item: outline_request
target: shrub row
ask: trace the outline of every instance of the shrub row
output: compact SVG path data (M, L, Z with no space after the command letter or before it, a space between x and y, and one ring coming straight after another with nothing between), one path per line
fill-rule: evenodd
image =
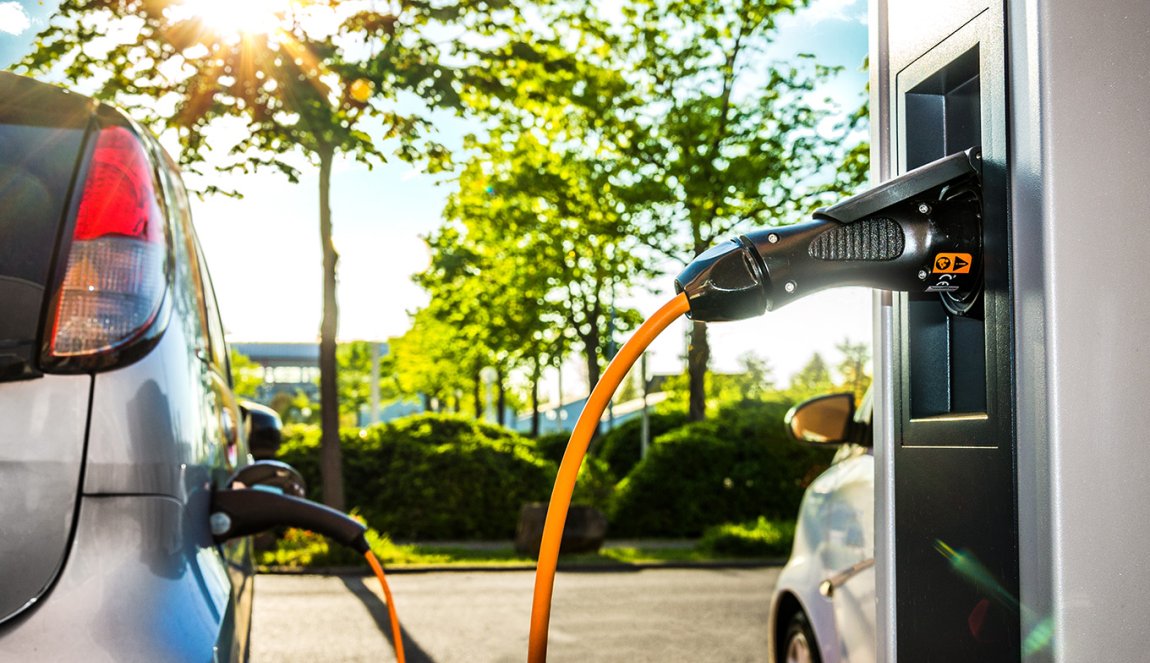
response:
M729 523L708 528L699 543L699 548L707 553L741 557L767 557L784 556L790 553L793 542L795 527L794 520L772 521L760 516L757 520L743 523Z
M746 402L722 408L711 420L685 425L658 438L645 457L617 487L609 515L613 536L700 536L708 527L724 523L754 520L760 516L793 520L805 487L829 462L832 450L820 450L796 443L785 434L782 421L789 404L777 402Z
M547 499L555 474L555 466L538 456L531 441L503 428L467 419L438 415L420 415L366 428L345 430L341 436L347 504L357 507L372 527L399 540L488 539L512 539L522 503ZM323 493L319 472L319 431L313 427L287 427L278 458L300 469L313 497Z
M723 407L709 421L686 425L683 413L657 413L650 418L653 441L646 459L639 461L639 422L631 420L597 440L580 473L573 503L589 504L608 512L611 536L692 537L723 523L754 521L761 516L793 521L804 487L829 461L831 452L798 445L785 434L782 422L788 403L754 401ZM363 429L347 429L341 434L347 504L357 508L371 526L397 540L512 539L522 503L547 500L567 441L564 434L531 440L494 425L453 416L425 414ZM287 426L279 457L301 471L314 498L322 493L319 468L319 429L313 426Z

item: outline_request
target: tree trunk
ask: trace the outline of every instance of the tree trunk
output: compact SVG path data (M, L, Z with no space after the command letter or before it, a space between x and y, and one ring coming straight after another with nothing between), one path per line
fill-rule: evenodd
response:
M499 426L506 426L506 421L505 413L506 407L506 396L504 386L504 376L502 368L496 368L497 407L496 420Z
M473 392L473 401L475 414L474 417L477 420L482 419L484 415L484 407L482 391L482 383L481 370L476 370L475 374Z
M599 341L599 335L596 330L591 333L582 337L587 367L589 385L588 389L590 393L598 383L601 375L601 371L598 359Z
M538 437L540 430L539 389L539 383L542 370L537 356L533 363L531 379L531 405L532 409L531 428L530 436L534 437Z
M706 324L702 322L692 322L691 335L688 351L689 393L689 409L688 416L690 421L701 421L705 418L706 410L705 378L709 361L709 347Z
M323 485L322 495L323 501L329 507L341 511L345 508L339 428L339 409L337 376L336 343L338 327L338 309L336 289L336 277L338 257L332 239L332 223L330 205L330 182L334 150L331 146L322 146L319 150L320 164L320 231L323 254L323 315L322 319L319 362L320 372L320 395L322 434L321 443L321 477Z

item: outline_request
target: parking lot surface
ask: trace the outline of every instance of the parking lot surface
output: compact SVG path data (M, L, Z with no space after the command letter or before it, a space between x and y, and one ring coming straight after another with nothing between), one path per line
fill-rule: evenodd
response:
M766 661L768 601L780 569L691 569L561 573L556 580L548 661ZM432 661L439 663L525 661L534 573L522 571L494 572L399 573L388 576L404 631L408 662ZM376 579L367 577L260 575L257 580L251 659L255 663L393 660L385 607Z

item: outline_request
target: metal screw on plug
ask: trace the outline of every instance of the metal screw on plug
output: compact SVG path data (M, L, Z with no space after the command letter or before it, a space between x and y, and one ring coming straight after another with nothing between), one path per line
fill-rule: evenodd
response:
M931 209L930 205L924 202L919 204L917 209L920 213L925 215L930 213Z
M221 512L211 513L209 520L211 531L213 535L218 536L224 535L231 530L232 526L231 518L228 514Z
M924 269L920 269L918 272L918 278L921 280L925 281L928 277L928 272Z
M795 281L787 281L784 286L784 290L788 293L794 293L797 287Z
M767 239L770 244L774 244L778 242L779 238L777 234L772 233L768 235Z

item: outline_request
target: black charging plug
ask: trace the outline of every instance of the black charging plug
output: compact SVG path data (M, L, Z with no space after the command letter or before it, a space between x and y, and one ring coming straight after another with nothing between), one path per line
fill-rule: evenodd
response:
M981 292L981 160L976 148L940 159L833 206L815 212L812 222L753 231L700 254L676 279L676 291L687 293L691 319L701 321L739 320L763 314L806 295L833 287L856 285L882 289L937 294L952 313L962 315L970 311Z
M306 529L326 536L361 553L366 553L370 550L365 537L367 527L341 512L309 500L257 488L246 488L218 491L213 495L210 522L213 536L218 543L234 538L252 535L276 527L285 526Z

